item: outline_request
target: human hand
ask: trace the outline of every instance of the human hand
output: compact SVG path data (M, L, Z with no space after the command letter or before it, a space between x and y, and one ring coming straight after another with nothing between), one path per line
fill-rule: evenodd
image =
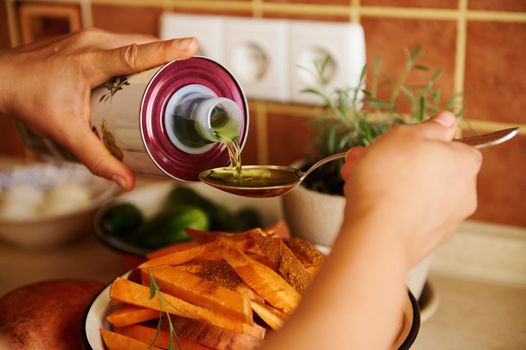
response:
M24 121L35 131L54 139L65 147L94 174L113 180L124 189L129 190L134 187L134 174L128 167L112 156L91 130L89 123L90 117L90 90L115 76L127 75L155 67L173 60L189 58L197 51L198 42L193 38L159 41L154 37L143 35L116 34L94 29L88 29L42 42L32 43L7 52L0 52L0 112L12 114Z
M359 147L350 151L342 171L346 183L345 190L347 201L344 226L354 220L362 220L366 216L372 216L383 225L387 225L394 239L405 251L409 266L413 266L429 254L433 249L450 238L460 222L474 212L477 205L476 178L482 162L482 157L479 151L462 143L452 141L456 127L455 117L450 112L442 112L436 117L421 124L397 126L379 138L368 148Z

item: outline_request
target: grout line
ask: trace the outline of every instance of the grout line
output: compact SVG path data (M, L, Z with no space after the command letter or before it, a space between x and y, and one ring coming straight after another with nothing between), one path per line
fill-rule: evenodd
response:
M263 11L262 7L263 3L263 0L252 0L252 6L253 4L252 12L252 16L255 18L262 18L263 16Z
M93 18L92 11L91 0L80 0L79 3L81 11L82 27L92 27L93 25Z
M21 44L18 28L18 19L16 15L17 12L15 8L14 0L7 0L5 4L7 13L7 18L10 37L10 43L11 47L15 47Z
M467 11L467 19L477 21L490 21L511 22L526 22L526 12L510 12L476 11L470 10L472 11Z
M91 0L92 4L101 5L115 5L130 6L153 7L162 7L166 4L164 0L148 0L147 2L139 0Z
M360 16L360 9L361 3L360 5L360 0L352 0L350 1L351 11L350 18L352 23L359 24L361 19Z
M284 3L266 3L262 0L242 1L235 0L231 1L204 0L200 1L190 0L150 0L146 2L142 0L90 0L94 4L161 7L172 6L191 9L217 9L248 10L254 12L254 16L258 16L258 12L272 12L317 15L321 17L338 15L351 12L351 21L358 22L361 16L374 17L443 20L456 20L460 16L458 9L438 9L406 8L383 6L360 6L360 0L351 0L351 5L296 4ZM486 11L466 10L465 16L467 20L501 22L526 22L526 12Z
M349 5L327 5L305 4L276 3L263 3L262 5L264 13L265 12L292 13L297 14L309 14L322 16L341 15L349 12Z
M282 103L274 102L266 102L266 111L272 113L277 113L297 116L302 117L313 117L318 116L324 113L324 109L322 107L318 107L305 105L299 105Z
M267 118L267 114L266 103L262 101L256 101L254 104L256 114L257 128L257 158L259 164L268 164L268 141Z
M466 15L467 7L467 0L459 0L459 16L457 22L456 50L455 55L454 87L455 93L462 93L464 88L465 72L466 55L467 37L466 33L467 27ZM462 108L463 99L457 99L456 106L454 106L458 109Z

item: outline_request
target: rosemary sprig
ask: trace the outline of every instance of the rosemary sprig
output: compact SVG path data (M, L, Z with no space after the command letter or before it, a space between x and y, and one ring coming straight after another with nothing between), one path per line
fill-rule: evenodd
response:
M159 337L161 331L162 319L164 312L168 321L169 329L169 339L168 350L174 350L174 338L176 343L179 350L183 350L179 339L175 330L173 326L171 317L170 313L166 310L166 304L167 304L175 308L173 305L167 302L162 294L158 285L154 278L152 273L148 269L149 278L150 300L154 298L157 295L159 299L159 305L160 303L159 311L160 313L155 337L149 345L149 348L153 347Z

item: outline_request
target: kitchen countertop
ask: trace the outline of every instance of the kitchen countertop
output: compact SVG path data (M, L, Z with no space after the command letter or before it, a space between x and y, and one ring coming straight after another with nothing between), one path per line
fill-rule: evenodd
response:
M435 313L421 325L421 329L412 349L421 350L476 350L526 350L526 234L520 229L516 232L507 228L477 223L473 224L468 223L461 227L460 232L455 239L436 252L433 260L429 279L439 297L439 304ZM0 242L0 296L20 286L42 280L71 278L95 280L105 284L134 265L129 257L114 251L100 243L91 232L87 233L66 245L45 251L28 251ZM5 167L6 163L0 156L0 169Z
M497 350L521 350L526 348L526 288L446 275L431 271L430 279L440 298L438 309L427 321L423 322L418 336L412 348L416 350L468 350L472 349ZM26 251L0 242L0 296L21 285L41 280L63 278L75 278L95 280L105 284L128 269L129 264L124 255L115 252L103 245L91 234L87 234L73 242L53 250L42 252Z
M436 350L440 349L455 350L526 350L526 288L489 283L485 281L469 280L432 273L430 279L439 296L439 305L435 313L426 321L422 323L420 331L412 349L419 350Z

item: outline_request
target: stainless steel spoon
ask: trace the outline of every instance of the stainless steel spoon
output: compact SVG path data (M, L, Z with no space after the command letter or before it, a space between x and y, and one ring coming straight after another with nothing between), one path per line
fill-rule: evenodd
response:
M256 197L260 198L273 197L285 194L297 186L314 170L328 162L339 159L344 158L347 152L342 152L322 159L310 167L307 171L303 172L296 168L287 166L265 165L251 165L242 167L242 180L236 179L230 167L218 168L207 170L200 173L199 177L201 181L220 190L247 197ZM509 140L518 134L519 128L512 128L490 133L455 140L464 143L476 148L480 149L500 144Z

